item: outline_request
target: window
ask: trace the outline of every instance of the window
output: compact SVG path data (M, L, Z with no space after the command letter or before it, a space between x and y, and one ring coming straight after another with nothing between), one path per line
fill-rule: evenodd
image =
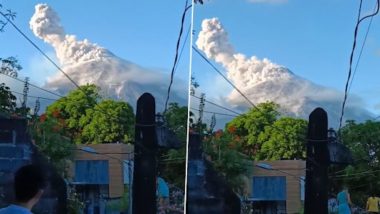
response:
M253 200L260 201L279 201L286 200L286 177L284 176L259 176L257 177L253 177L253 183L252 188L253 188L252 192L252 196Z
M106 160L76 160L75 163L75 182L79 184L109 184L109 168L108 161Z

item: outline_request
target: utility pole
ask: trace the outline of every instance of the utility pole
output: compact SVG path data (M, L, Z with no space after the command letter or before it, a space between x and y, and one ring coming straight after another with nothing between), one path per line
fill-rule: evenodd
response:
M328 124L327 113L321 108L317 108L310 114L309 119L307 141L306 179L305 190L305 213L310 214L328 214L328 208L327 201L328 199L328 176L329 154L327 143L328 143L327 130L328 132Z
M133 182L133 192L132 190L133 198L132 213L151 214L156 214L157 210L156 201L156 186L157 164L156 156L158 147L157 142L155 119L155 99L150 93L144 93L137 101L135 133L134 161Z

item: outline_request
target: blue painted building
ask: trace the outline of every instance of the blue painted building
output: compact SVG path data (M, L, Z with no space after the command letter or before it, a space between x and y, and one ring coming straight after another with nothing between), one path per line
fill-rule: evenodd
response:
M255 214L284 214L299 213L303 205L304 195L304 184L303 179L305 175L305 161L301 160L279 160L277 161L273 161L257 162L253 163L253 172L249 179L247 180L246 195L253 209ZM266 169L257 167L257 163L264 163L272 167L272 169Z
M71 180L70 182L79 195L81 200L85 202L84 213L106 214L107 213L130 213L131 195L129 191L132 187L133 170L133 146L124 144L99 144L95 145L78 146L75 153L71 171Z

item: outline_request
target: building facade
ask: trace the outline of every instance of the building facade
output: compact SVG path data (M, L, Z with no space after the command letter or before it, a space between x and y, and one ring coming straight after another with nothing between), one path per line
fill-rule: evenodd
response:
M116 213L128 213L130 206L131 198L130 189L132 189L133 167L133 145L122 144L118 144L107 144L85 145L77 146L74 157L73 163L70 170L70 183L79 195L81 201L85 202L85 206L84 213L111 213L112 209Z
M277 161L270 161L254 162L252 168L253 166L252 174L247 182L247 200L252 208L254 214L287 214L300 213L303 206L304 196L304 183L306 162L302 160L279 160ZM269 167L262 167L263 164Z

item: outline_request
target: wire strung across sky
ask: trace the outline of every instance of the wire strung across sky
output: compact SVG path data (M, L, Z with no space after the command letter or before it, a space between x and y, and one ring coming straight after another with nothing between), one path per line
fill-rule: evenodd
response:
M345 86L344 98L342 103L341 114L339 122L339 129L337 130L341 130L342 126L343 119L345 107L348 95L349 86L351 78L352 72L352 67L354 52L355 52L357 36L359 27L361 22L368 18L375 16L379 11L380 1L379 3L380 0L377 0L376 11L373 13L362 18L360 18L361 14L362 0L360 2L360 3L358 15L358 19L355 28L354 35L354 39L350 57L349 64L349 70L348 75Z
M26 35L26 34L21 31L21 29L16 26L13 22L13 21L8 18L5 14L0 11L0 13L19 33L32 45L50 62L63 74L64 74L66 78L70 80L77 88L80 88L78 84L65 72L64 73L63 69L59 66L41 49L27 36Z
M375 16L371 16L369 23L367 27L367 29L360 52L355 66L354 72L353 72L349 87L348 92L350 92L351 87L356 73L358 68L359 63L364 49L364 47L366 43L369 32L372 24L373 18ZM375 5L374 12L376 11L377 5Z
M205 99L204 100L205 102L213 105L228 111L233 113L237 115L238 116L243 114L237 112L233 110L220 105L213 102L209 101ZM198 98L196 99L201 99L201 98L195 95L190 95L193 97Z
M20 28L9 19L5 14L0 11L0 15L2 15L23 37L24 38L34 47L51 63L70 81L74 84L76 88L83 92L83 93L87 98L91 99L91 98L84 89L85 88L80 87L66 72L56 63L40 48L24 33L22 32ZM114 115L110 115L108 112L103 110L101 106L98 110L106 115L110 116L110 118L118 120L120 120L120 118ZM33 86L50 93L52 93L62 98L67 98L64 96L62 96L54 93L47 90L34 85L31 86Z
M205 113L215 114L220 115L228 116L232 117L236 117L236 115L222 113L210 111L202 111ZM189 108L196 111L199 111L199 109L191 107Z
M46 100L57 101L57 99L43 97L39 96L27 95L27 97L31 98L42 99ZM24 95L24 93L14 91L10 91L10 92L21 95Z
M28 83L29 85L36 88L46 92L52 94L61 98L65 97L59 94L48 90L33 84L29 82ZM1 74L13 79L14 79L25 84L26 82L23 80L19 79L15 77L10 76L3 73L0 73Z
M188 0L186 0L185 7L185 8L182 15L180 30L179 35L177 41L176 47L175 56L172 69L171 71L170 80L167 93L165 104L164 113L167 111L168 104L170 96L171 89L173 82L174 78L174 74L178 63L179 57L179 51L181 39L183 32L184 24L186 16L187 11L192 7L192 5L191 3L188 7Z
M242 96L243 96L248 103L252 105L251 106L257 109L258 109L256 105L251 101L249 100L247 96L236 87L228 78L223 75L221 71L217 68L201 53L196 47L192 46L193 50L203 59L225 80Z

